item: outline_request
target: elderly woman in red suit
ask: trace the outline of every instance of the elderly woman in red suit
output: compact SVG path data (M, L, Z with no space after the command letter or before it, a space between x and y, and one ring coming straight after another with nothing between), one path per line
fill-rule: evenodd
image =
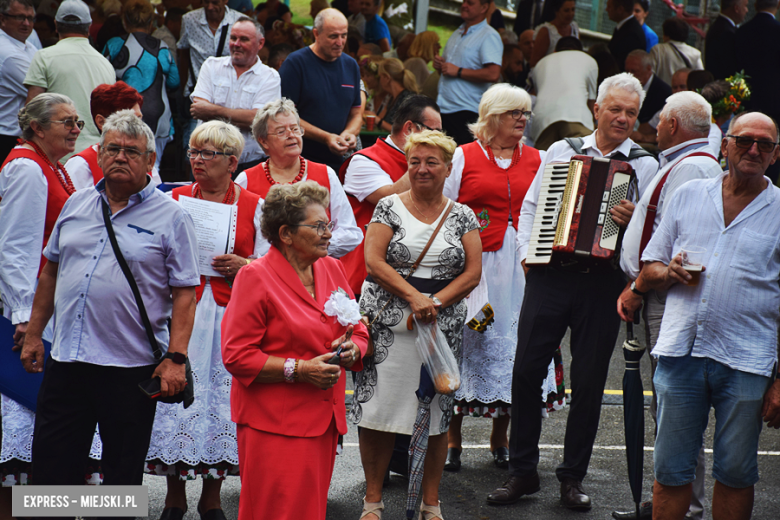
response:
M308 181L270 188L264 204L260 230L272 246L266 255L241 269L234 283L232 297L222 321L222 351L225 367L234 376L231 398L232 419L237 423L239 463L243 489L239 506L239 520L272 518L276 520L295 519L325 519L328 490L335 460L337 437L347 431L345 411L345 369L361 370L368 336L365 326L359 322L360 316L342 263L328 256L332 225L327 216L328 191L316 183ZM342 352L336 358L334 352L342 344Z
M236 178L236 183L264 199L272 186L279 184L293 184L307 180L315 182L329 191L329 203L326 208L326 213L335 226L330 242L328 254L336 258L340 258L354 249L362 242L364 236L356 224L353 211L336 173L326 165L307 160L301 155L303 144L303 127L294 104L290 99L282 98L268 103L256 112L252 125L253 135L268 156L266 161L239 174Z
M21 348L29 321L37 280L44 263L41 251L47 244L54 225L64 204L75 189L66 170L59 161L74 150L76 139L84 126L71 99L61 94L45 93L36 97L19 111L18 119L22 134L20 144L11 151L3 163L0 172L0 280L0 291L4 316L15 325L14 341L16 350ZM6 512L10 515L10 487L5 486L29 483L34 412L3 394L1 398L3 440L0 455L0 478L3 488L0 498L0 515ZM99 440L90 454L95 458L100 458ZM47 328L44 337L51 340L51 329Z

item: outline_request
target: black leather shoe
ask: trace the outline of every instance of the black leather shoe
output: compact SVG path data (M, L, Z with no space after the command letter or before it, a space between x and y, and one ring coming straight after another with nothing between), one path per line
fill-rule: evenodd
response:
M540 482L538 473L534 473L533 475L524 477L512 476L500 487L487 495L487 504L498 505L506 505L516 503L522 496L537 493L540 489Z
M652 520L652 501L648 501L640 504L639 518L638 518L635 510L620 512L616 511L612 513L612 517L618 520Z
M460 470L461 466L461 450L457 448L448 448L447 456L444 468L444 470L452 472L456 472Z
M508 468L509 462L509 451L507 447L500 447L495 450L492 453L494 460L495 465L500 468L504 469Z
M589 496L584 491L581 482L571 478L566 478L561 483L561 504L566 507L573 510L587 511L591 509L591 501Z
M160 516L160 520L182 520L185 514L185 510L179 509L181 508L172 507L170 508L165 508Z

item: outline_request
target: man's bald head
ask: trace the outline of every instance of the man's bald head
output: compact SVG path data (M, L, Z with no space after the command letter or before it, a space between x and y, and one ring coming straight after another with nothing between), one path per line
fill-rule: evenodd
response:
M519 35L518 40L518 45L522 51L525 59L530 60L533 49L534 43L534 33L533 29L529 29L524 31Z
M347 40L348 28L348 23L346 17L339 11L332 8L328 8L319 12L315 19L314 23L313 34L315 41L312 45L312 49L317 56L326 61L336 61L341 55Z
M324 26L331 23L348 25L346 17L339 10L332 8L327 8L320 11L314 19L313 28L319 31L322 31Z
M774 137L773 141L777 142L780 136L780 132L778 128L777 123L774 119L760 112L745 112L735 117L729 125L728 134L733 135L740 135L735 132L740 132L743 128L750 127L766 127L774 133Z

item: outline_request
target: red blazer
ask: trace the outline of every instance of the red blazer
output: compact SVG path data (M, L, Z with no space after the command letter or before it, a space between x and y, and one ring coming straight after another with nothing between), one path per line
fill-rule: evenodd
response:
M284 358L297 358L307 360L331 351L331 342L346 333L346 327L323 312L323 306L333 291L342 288L354 299L342 262L330 257L322 257L313 264L316 301L309 295L292 267L275 246L266 255L241 269L235 280L232 295L222 321L222 354L225 367L234 376L231 392L231 414L234 422L262 431L288 436L313 437L324 434L334 417L340 434L347 433L345 400L346 374L343 369L338 383L332 389L322 390L308 383L253 383L271 355ZM364 356L366 351L368 334L364 324L354 326L353 340ZM353 365L352 370L362 370L362 359Z

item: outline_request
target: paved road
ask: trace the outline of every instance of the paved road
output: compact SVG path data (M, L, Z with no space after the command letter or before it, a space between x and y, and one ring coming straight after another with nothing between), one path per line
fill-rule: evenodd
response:
M554 412L544 423L539 471L542 483L542 491L509 507L496 507L485 504L485 496L504 481L507 472L494 467L488 448L491 421L467 418L464 422L464 438L463 467L458 474L445 473L441 488L442 511L447 520L569 519L574 518L609 519L611 510L631 507L632 500L627 482L623 430L623 407L618 404L606 404L602 409L600 428L585 488L592 498L595 507L588 513L571 512L558 505L559 487L554 471L562 456L562 447L567 410ZM365 488L355 429L345 437L345 452L337 458L328 503L328 520L358 520ZM764 430L760 442L759 465L761 480L757 485L753 518L759 520L776 520L780 515L780 438L778 430ZM384 495L386 519L405 519L406 479L393 474ZM223 487L223 507L228 520L237 518L240 484L238 478L229 478ZM163 507L165 484L161 477L146 477L150 495L150 518L158 519ZM607 388L620 391L624 364L620 349L623 339L622 333L613 356ZM195 512L200 482L188 483L189 507L186 519L197 519ZM652 452L645 448L645 499L649 498L652 482ZM652 446L652 418L646 408L646 446ZM649 391L650 371L649 362L645 356L642 370L645 389ZM713 416L706 434L706 447L712 447ZM604 403L621 403L620 396L606 395ZM566 342L564 350L564 365L568 367L568 346ZM708 502L711 497L712 479L708 476ZM704 518L712 518L708 511Z

